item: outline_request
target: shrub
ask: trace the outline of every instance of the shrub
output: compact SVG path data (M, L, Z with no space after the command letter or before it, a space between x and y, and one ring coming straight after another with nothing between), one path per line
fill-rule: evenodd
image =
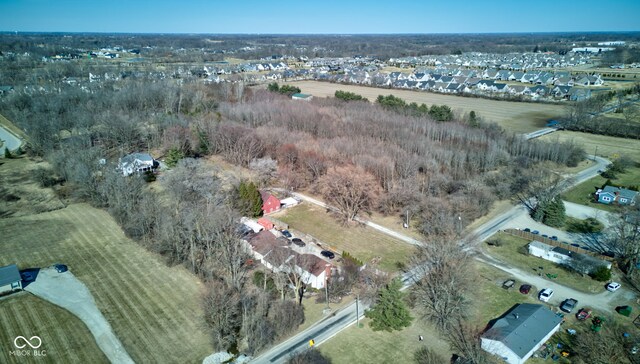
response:
M611 270L609 269L605 266L600 266L592 272L590 274L591 278L592 278L597 281L602 282L609 281L611 278Z

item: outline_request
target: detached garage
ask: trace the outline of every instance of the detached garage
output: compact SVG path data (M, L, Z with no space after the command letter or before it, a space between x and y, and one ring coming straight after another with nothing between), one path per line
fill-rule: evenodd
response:
M0 267L0 295L17 290L22 289L22 282L18 267L14 264L8 266Z

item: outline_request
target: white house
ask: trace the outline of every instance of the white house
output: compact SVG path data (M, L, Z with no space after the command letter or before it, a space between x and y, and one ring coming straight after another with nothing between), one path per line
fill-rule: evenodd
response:
M563 264L571 267L571 268L586 274L601 266L605 266L607 269L611 269L611 262L596 258L588 255L570 251L561 247L554 246L536 241L529 242L528 248L529 254L559 264Z
M568 262L571 258L572 252L566 249L549 245L538 241L531 241L528 246L529 254L538 257L551 261L558 264L562 264Z
M154 170L159 166L159 163L150 155L146 153L133 153L123 157L119 159L118 170L122 171L123 175L128 176L136 173Z
M22 289L22 280L18 269L16 265L12 264L4 267L0 267L0 295L5 293L14 291Z
M481 338L481 345L482 349L499 357L510 364L522 364L552 336L560 327L562 319L543 305L524 303L514 307L494 323L491 328L484 333Z

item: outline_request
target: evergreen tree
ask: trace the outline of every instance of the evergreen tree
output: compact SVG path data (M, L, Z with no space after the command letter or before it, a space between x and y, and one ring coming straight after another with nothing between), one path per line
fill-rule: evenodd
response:
M257 217L262 215L262 198L260 193L256 186L253 182L248 182L242 181L238 186L236 192L237 192L236 207L244 216Z
M556 197L549 202L544 208L543 223L549 226L555 227L559 227L564 226L566 218L566 212L564 204L560 198Z
M402 284L400 280L395 279L378 292L378 300L374 307L365 312L365 316L371 319L370 326L375 331L385 330L390 332L394 330L401 330L405 327L410 326L412 319L410 313L404 300L404 293L400 291Z

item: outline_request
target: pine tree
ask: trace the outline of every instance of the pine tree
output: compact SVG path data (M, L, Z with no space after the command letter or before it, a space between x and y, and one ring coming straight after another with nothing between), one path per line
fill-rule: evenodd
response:
M400 291L402 284L400 280L395 279L378 292L378 300L374 307L365 312L365 316L371 319L370 326L375 331L385 330L390 332L394 330L401 330L405 327L410 326L412 319L410 313L404 300L404 293Z
M250 212L254 218L262 215L262 198L260 193L256 185L251 181L247 186L247 201L249 202Z
M560 198L556 197L547 204L544 209L543 223L549 226L555 227L559 227L564 226L566 218L566 212L564 204Z

